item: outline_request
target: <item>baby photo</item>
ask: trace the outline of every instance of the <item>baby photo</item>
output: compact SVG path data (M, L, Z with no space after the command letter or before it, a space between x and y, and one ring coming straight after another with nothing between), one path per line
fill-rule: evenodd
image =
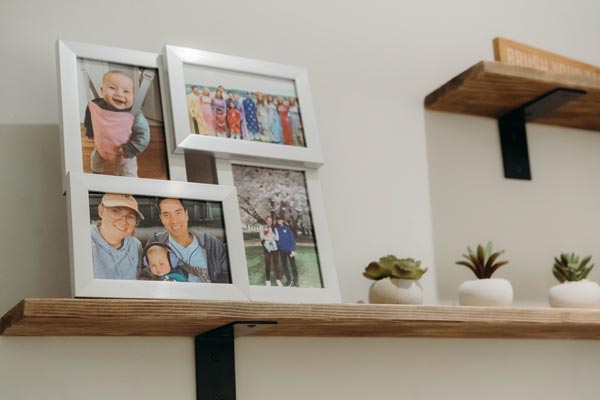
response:
M82 152L84 172L91 173L122 176L161 179L169 179L162 106L158 78L158 71L154 69L79 58L78 63L78 82Z

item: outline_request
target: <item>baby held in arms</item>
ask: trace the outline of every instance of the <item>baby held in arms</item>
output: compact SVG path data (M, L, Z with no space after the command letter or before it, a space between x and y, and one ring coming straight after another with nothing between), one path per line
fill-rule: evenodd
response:
M176 257L172 255L171 251L168 245L156 242L148 245L145 250L144 259L144 267L141 272L139 278L141 280L168 281L177 282L187 282L190 275L199 275L194 269L182 263L178 263ZM176 264L175 268L172 264Z

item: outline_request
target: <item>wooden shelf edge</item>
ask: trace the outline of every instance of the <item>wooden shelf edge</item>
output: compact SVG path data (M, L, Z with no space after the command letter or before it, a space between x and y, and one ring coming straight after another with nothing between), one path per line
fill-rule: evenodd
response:
M550 72L524 67L514 66L499 62L481 61L458 75L435 90L425 97L424 105L427 110L439 111L496 118L500 117L555 89L562 88L586 91L586 94L533 121L543 124L596 131L600 131L600 116L597 111L600 106L600 80L590 77L573 74Z
M600 310L532 308L500 308L445 306L376 305L360 304L286 304L242 302L169 300L85 299L24 299L2 317L2 334L6 336L193 336L232 322L245 321L276 321L277 325L256 334L262 336L348 337L435 337L458 338L527 338L550 339L600 339Z
M4 332L8 330L12 324L23 319L23 311L25 300L22 300L10 309L5 315L0 318L0 335L4 335Z
M445 95L455 90L466 82L476 79L483 74L488 74L523 81L537 82L550 84L559 87L561 86L576 89L597 91L600 90L600 80L585 76L564 73L548 72L532 68L509 65L501 62L493 61L480 61L456 76L426 96L424 102L425 109L438 110L437 104L443 99Z
M451 93L467 81L473 79L483 71L486 61L480 61L480 62L467 69L427 95L424 100L424 105L426 109L435 110L439 110L436 106L445 96L447 93Z

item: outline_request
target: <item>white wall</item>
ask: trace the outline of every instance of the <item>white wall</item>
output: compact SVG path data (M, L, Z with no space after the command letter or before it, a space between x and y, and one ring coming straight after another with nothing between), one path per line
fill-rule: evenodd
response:
M596 261L600 260L600 239L597 228L600 223L600 187L597 181L600 168L600 137L597 132L564 129L536 124L528 124L528 142L533 181L508 180L503 178L499 138L495 120L430 112L426 119L430 169L435 251L438 279L445 284L438 285L441 302L451 302L455 296L455 289L463 280L475 278L468 269L453 263L461 257L465 245L493 240L496 248L507 250L503 257L511 262L497 271L497 276L509 279L513 284L516 302L521 305L546 306L548 288L557 283L552 274L553 258L563 252L575 252L584 256L591 254ZM589 279L600 280L600 271L597 267L590 274Z
M534 182L519 182L503 180L494 120L423 111L423 96L480 59L492 59L492 38L507 37L600 66L599 2L593 1L550 1L443 1L291 2L258 0L251 2L183 1L5 1L0 2L0 183L1 254L5 255L0 267L0 314L24 297L69 296L65 201L60 194L60 161L54 44L57 38L156 52L166 43L308 67L326 164L322 171L322 183L344 302L365 299L369 282L360 275L367 262L387 253L420 258L433 269L424 280L428 302L454 303L457 284L470 276L453 263L466 244L493 239L513 263L499 274L513 280L518 304L543 304L550 279L551 256L570 249L599 257L594 231L598 218L595 150L600 137L594 133L532 125L528 127ZM594 341L378 339L243 338L237 344L238 399L360 399L378 397L473 399L527 399L542 393L546 399L595 399L600 386L595 378L600 351ZM0 338L0 386L3 399L194 399L193 345L191 338Z

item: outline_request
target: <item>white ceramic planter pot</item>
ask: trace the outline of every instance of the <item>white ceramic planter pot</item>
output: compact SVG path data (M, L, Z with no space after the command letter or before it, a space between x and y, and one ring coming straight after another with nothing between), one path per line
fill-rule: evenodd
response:
M489 279L482 279L466 281L461 284L459 288L459 304L465 306L509 307L512 305L513 297L513 291L512 286L508 280L502 279L491 278Z
M390 278L386 278L374 282L369 289L369 303L374 304L423 304L423 293L421 285L418 281L413 280Z
M553 286L549 291L549 300L551 307L560 308L595 308L600 307L600 287L596 282L585 280L580 280L582 281L566 282Z

